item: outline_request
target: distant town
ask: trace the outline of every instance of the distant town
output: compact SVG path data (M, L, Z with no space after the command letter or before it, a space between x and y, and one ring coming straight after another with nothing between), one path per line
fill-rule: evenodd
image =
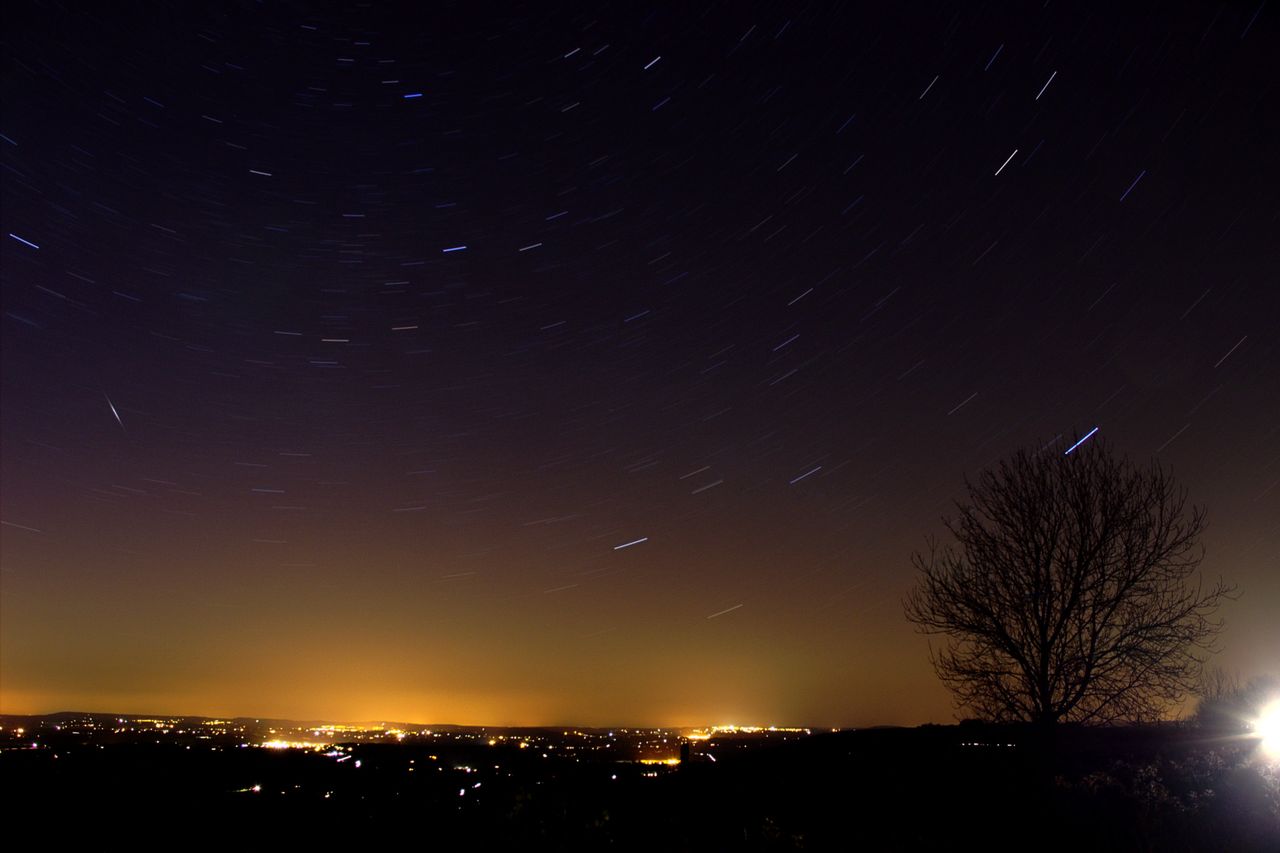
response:
M499 727L452 725L427 725L398 722L341 723L236 717L229 718L61 712L47 715L0 715L0 749L5 752L127 745L167 745L218 751L230 749L301 750L316 752L340 762L350 759L354 746L390 743L407 747L443 746L451 748L483 746L499 750L522 749L547 760L604 762L673 767L684 761L716 761L717 754L772 742L793 740L814 734L812 729L795 727L718 725L696 728Z
M7 812L60 838L98 842L107 833L141 846L165 846L196 831L227 844L272 838L286 844L386 844L416 834L447 848L766 850L845 849L854 842L876 849L931 848L969 842L1010 849L1051 822L1058 828L1038 849L1122 849L1139 840L1155 849L1264 849L1280 835L1280 768L1252 733L1239 734L1189 722L1127 727L1060 726L1050 747L1032 726L973 722L912 728L830 729L729 725L688 728L505 727L64 712L0 718L0 798Z

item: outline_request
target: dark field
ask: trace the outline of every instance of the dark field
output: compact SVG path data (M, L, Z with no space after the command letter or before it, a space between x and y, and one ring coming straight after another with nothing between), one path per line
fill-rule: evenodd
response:
M203 842L243 846L314 843L378 846L404 843L415 849L552 849L765 850L931 849L1280 850L1280 786L1276 764L1263 761L1249 740L1206 737L1190 728L1062 730L1053 745L1038 744L1024 730L972 725L834 732L789 739L731 736L689 743L689 753L680 765L642 764L624 757L627 749L520 748L516 737L490 745L483 739L408 736L399 742L358 742L321 749L273 749L241 745L233 738L96 737L41 729L38 748L25 748L9 724L0 761L7 824L31 826L47 844L92 843L173 849ZM546 730L538 730L546 745L557 739Z

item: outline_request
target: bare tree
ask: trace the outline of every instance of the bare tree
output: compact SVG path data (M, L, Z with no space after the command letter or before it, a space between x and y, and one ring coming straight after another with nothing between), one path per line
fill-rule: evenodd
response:
M922 633L946 638L930 655L938 676L954 693L958 704L989 720L1044 723L1134 721L1158 718L1199 686L1203 664L1215 647L1223 623L1214 617L1220 603L1235 591L1220 580L1207 589L1197 572L1204 550L1196 543L1206 523L1203 509L1187 506L1187 495L1156 462L1144 468L1112 456L1101 440L1064 454L1061 448L1019 451L966 484L969 499L956 502L957 516L943 521L955 544L930 540L928 552L912 555L920 577L904 602L906 616Z

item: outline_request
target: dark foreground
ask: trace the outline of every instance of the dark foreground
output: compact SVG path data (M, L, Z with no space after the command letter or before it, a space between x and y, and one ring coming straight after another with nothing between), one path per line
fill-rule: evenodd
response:
M365 849L398 844L414 849L691 850L1015 849L1020 850L1280 850L1280 767L1262 760L1248 740L1211 738L1190 729L1062 731L1049 753L1018 729L955 726L829 733L788 740L694 742L680 766L621 761L616 754L581 754L472 740L353 743L323 750L262 748L208 740L87 739L67 733L43 733L39 748L23 748L12 732L0 759L3 809L10 832L24 824L41 846L58 848L76 842L172 849L212 844L246 847L353 844Z

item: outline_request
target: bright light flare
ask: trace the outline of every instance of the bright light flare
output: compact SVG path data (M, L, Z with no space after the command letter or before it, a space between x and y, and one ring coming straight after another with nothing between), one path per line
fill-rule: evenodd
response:
M1259 717L1254 724L1254 730L1261 739L1260 746L1263 752L1270 758L1280 759L1280 700L1275 700L1265 707Z

